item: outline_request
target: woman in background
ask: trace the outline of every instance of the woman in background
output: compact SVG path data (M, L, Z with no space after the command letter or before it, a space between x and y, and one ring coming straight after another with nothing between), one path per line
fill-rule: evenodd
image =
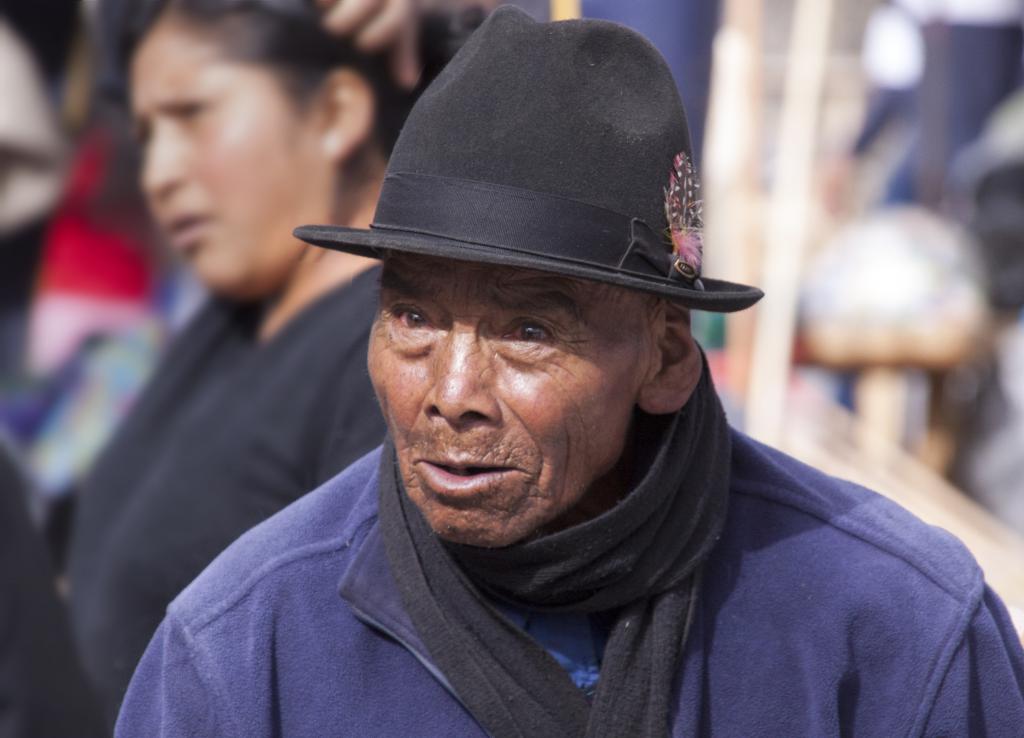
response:
M213 297L171 347L160 369L84 484L76 516L69 568L73 625L84 663L112 723L135 666L171 599L236 537L349 464L381 441L383 427L365 369L366 342L375 304L376 277L370 260L305 246L290 234L298 224L325 222L364 227L371 221L387 158L414 97L396 82L385 55L368 56L324 29L319 15L303 0L167 0L145 3L125 42L131 107L143 153L142 185L157 224Z

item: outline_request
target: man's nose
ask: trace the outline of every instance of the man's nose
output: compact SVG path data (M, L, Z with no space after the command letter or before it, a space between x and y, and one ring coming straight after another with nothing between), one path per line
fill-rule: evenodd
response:
M501 410L495 393L493 360L489 356L476 335L471 331L457 331L453 330L443 348L435 353L434 386L428 399L427 414L433 418L444 420L455 430L468 430L477 425L485 425L500 422Z

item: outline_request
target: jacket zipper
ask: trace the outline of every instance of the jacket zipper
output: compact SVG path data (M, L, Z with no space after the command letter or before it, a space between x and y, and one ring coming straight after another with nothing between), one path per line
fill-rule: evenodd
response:
M413 655L461 706L469 712L467 707L438 668L407 641L378 620L349 602L349 606L357 618L366 625L380 632L400 645Z

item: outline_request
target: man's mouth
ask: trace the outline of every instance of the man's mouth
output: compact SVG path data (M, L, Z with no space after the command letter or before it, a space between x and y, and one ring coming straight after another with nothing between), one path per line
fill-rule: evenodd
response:
M474 475L508 471L509 467L485 466L476 466L472 465L466 466L458 466L429 462L448 473L458 476L469 477Z
M518 471L514 467L460 463L453 463L449 461L435 461L421 460L414 463L421 479L430 490L441 497L462 498L472 498L486 491Z

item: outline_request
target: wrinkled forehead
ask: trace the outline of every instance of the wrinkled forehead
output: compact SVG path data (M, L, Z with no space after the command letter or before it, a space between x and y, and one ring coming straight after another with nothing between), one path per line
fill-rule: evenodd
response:
M524 306L562 311L583 322L594 306L605 304L610 300L628 298L631 293L607 285L570 278L535 270L475 263L426 256L395 254L384 258L381 282L383 290L410 296L438 300L480 304L512 309Z

